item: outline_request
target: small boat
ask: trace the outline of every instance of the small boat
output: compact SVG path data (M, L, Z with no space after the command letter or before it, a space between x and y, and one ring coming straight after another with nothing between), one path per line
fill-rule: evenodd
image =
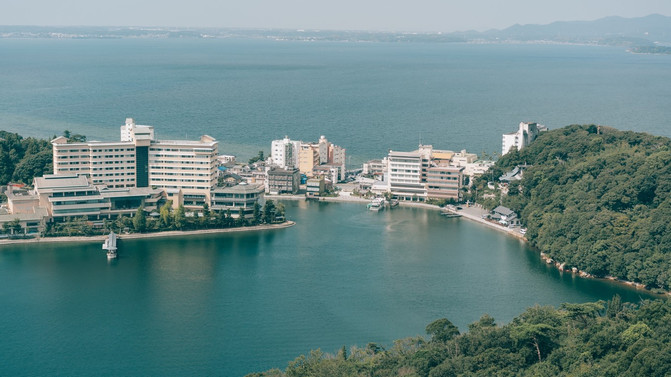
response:
M385 199L383 198L374 198L367 206L367 208L372 211L380 211L380 210L384 209L385 203Z
M115 233L114 232L110 232L110 233L105 241L102 246L103 250L107 250L107 255L108 259L112 259L117 257L117 237Z

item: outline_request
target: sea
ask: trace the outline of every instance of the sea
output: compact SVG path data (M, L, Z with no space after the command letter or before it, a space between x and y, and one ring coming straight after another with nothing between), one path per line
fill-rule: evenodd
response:
M463 219L446 219L433 210L403 207L377 213L360 204L283 201L294 226L279 230L119 241L119 259L108 261L98 242L25 244L0 247L0 375L206 375L239 376L272 368L285 368L290 360L315 348L333 354L344 345L363 347L370 341L389 348L395 339L423 335L427 323L445 316L463 331L486 312L505 325L529 306L607 300L617 293L630 303L655 297L629 286L562 273L541 261L537 250L500 232ZM0 129L45 139L67 130L87 136L89 140L118 140L120 125L130 116L139 124L153 125L159 139L195 139L204 133L219 139L220 152L244 160L270 148L270 141L284 137L312 142L322 136L347 149L349 169L369 159L384 157L390 149L412 151L420 142L442 149L463 150L494 157L501 151L501 133L514 131L520 121L540 122L552 129L571 124L597 124L671 137L671 56L628 54L623 48L573 45L310 42L239 39L0 39Z

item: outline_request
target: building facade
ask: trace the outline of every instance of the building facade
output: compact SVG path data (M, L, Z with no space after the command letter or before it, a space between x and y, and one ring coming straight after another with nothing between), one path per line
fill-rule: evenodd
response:
M262 201L264 193L264 186L260 184L250 184L242 183L235 186L229 187L223 187L214 189L212 193L212 204L210 208L213 210L222 211L230 210L232 217L237 218L242 213L247 218L253 217L254 207L255 203L263 204Z
M280 140L275 140L271 142L271 159L273 164L284 169L290 169L297 168L299 164L300 141L294 141L285 136L285 138Z
M290 169L275 168L268 169L265 183L266 185L266 192L273 194L294 194L298 193L300 181L300 172L298 168Z
M154 140L154 127L137 125L132 118L127 118L125 124L120 127L121 142L104 142L94 141L79 143L68 143L64 136L52 140L54 175L67 175L80 174L90 178L93 185L105 185L112 188L140 188L151 187L173 191L181 191L184 202L176 203L191 207L201 206L210 200L210 191L216 184L216 173L218 149L218 141L205 134L198 141L169 140Z
M512 133L503 134L502 141L502 155L507 154L513 147L520 150L527 146L536 139L540 132L547 131L546 127L537 123L521 122L517 131Z

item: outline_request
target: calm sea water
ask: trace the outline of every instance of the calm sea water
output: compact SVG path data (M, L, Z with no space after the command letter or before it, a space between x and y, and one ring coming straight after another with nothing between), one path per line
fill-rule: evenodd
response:
M671 99L671 56L630 55L621 48L578 46L282 42L242 40L1 40L0 50L0 129L18 131L25 135L47 137L67 129L96 139L115 140L126 117L134 117L138 123L155 125L159 138L196 138L205 133L220 139L222 153L236 154L246 159L263 147L268 153L271 141L287 135L294 139L317 140L321 134L348 149L352 164L384 156L389 149L412 150L421 141L442 149L500 152L501 134L515 129L520 121L537 121L555 129L573 123L594 123L670 136L668 103Z
M238 375L284 365L294 357L317 347L332 353L343 345L363 345L371 341L388 345L393 339L422 334L426 323L445 316L463 329L486 312L504 324L531 305L608 299L617 292L630 302L640 300L641 293L624 287L562 274L542 263L537 254L515 239L460 219L445 219L430 211L403 208L372 214L361 205L287 202L288 214L298 225L279 231L120 242L120 260L109 263L97 243L0 247L0 297L1 375ZM0 40L0 129L43 138L68 130L101 140L117 140L119 126L127 116L156 127L159 138L195 138L205 133L220 139L220 152L249 157L283 136L312 141L323 135L348 149L352 164L385 155L388 149L411 150L422 140L439 148L494 152L500 149L501 133L513 130L521 120L538 121L554 128L573 123L598 123L671 137L671 56L631 55L617 48L571 46L337 43L312 43L222 40Z
M120 241L119 260L109 262L98 243L16 246L0 248L0 331L3 347L0 362L5 375L237 375L283 366L298 355L319 348L330 353L345 345L365 345L368 341L388 345L395 339L422 334L425 325L436 318L447 317L462 329L486 312L504 324L529 306L610 299L616 292L631 302L646 296L639 292L600 281L581 279L558 271L539 260L538 254L513 237L461 219L444 219L437 212L404 208L374 214L359 204L286 202L289 217L298 224L285 230L177 238Z

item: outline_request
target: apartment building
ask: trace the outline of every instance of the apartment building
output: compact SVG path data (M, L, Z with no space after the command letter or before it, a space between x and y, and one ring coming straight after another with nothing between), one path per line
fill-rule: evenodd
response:
M299 167L299 154L301 142L289 139L287 135L285 138L280 140L275 140L271 142L271 159L273 164L281 168L286 169L290 168L291 169Z
M298 168L302 174L311 177L319 173L314 170L321 165L339 165L338 174L334 182L345 180L346 170L346 149L331 143L322 135L318 142L307 143L298 141L293 141L286 136L281 140L274 140L271 144L271 159L273 164L281 168L288 169Z
M82 175L90 178L92 184L116 188L135 188L152 187L165 190L172 193L179 192L180 203L188 207L198 207L210 202L210 191L216 184L216 172L218 149L218 141L205 134L198 141L171 140L155 140L153 126L136 125L132 118L127 118L125 124L120 127L120 142L106 142L94 141L79 143L68 143L64 136L52 140L54 175Z

